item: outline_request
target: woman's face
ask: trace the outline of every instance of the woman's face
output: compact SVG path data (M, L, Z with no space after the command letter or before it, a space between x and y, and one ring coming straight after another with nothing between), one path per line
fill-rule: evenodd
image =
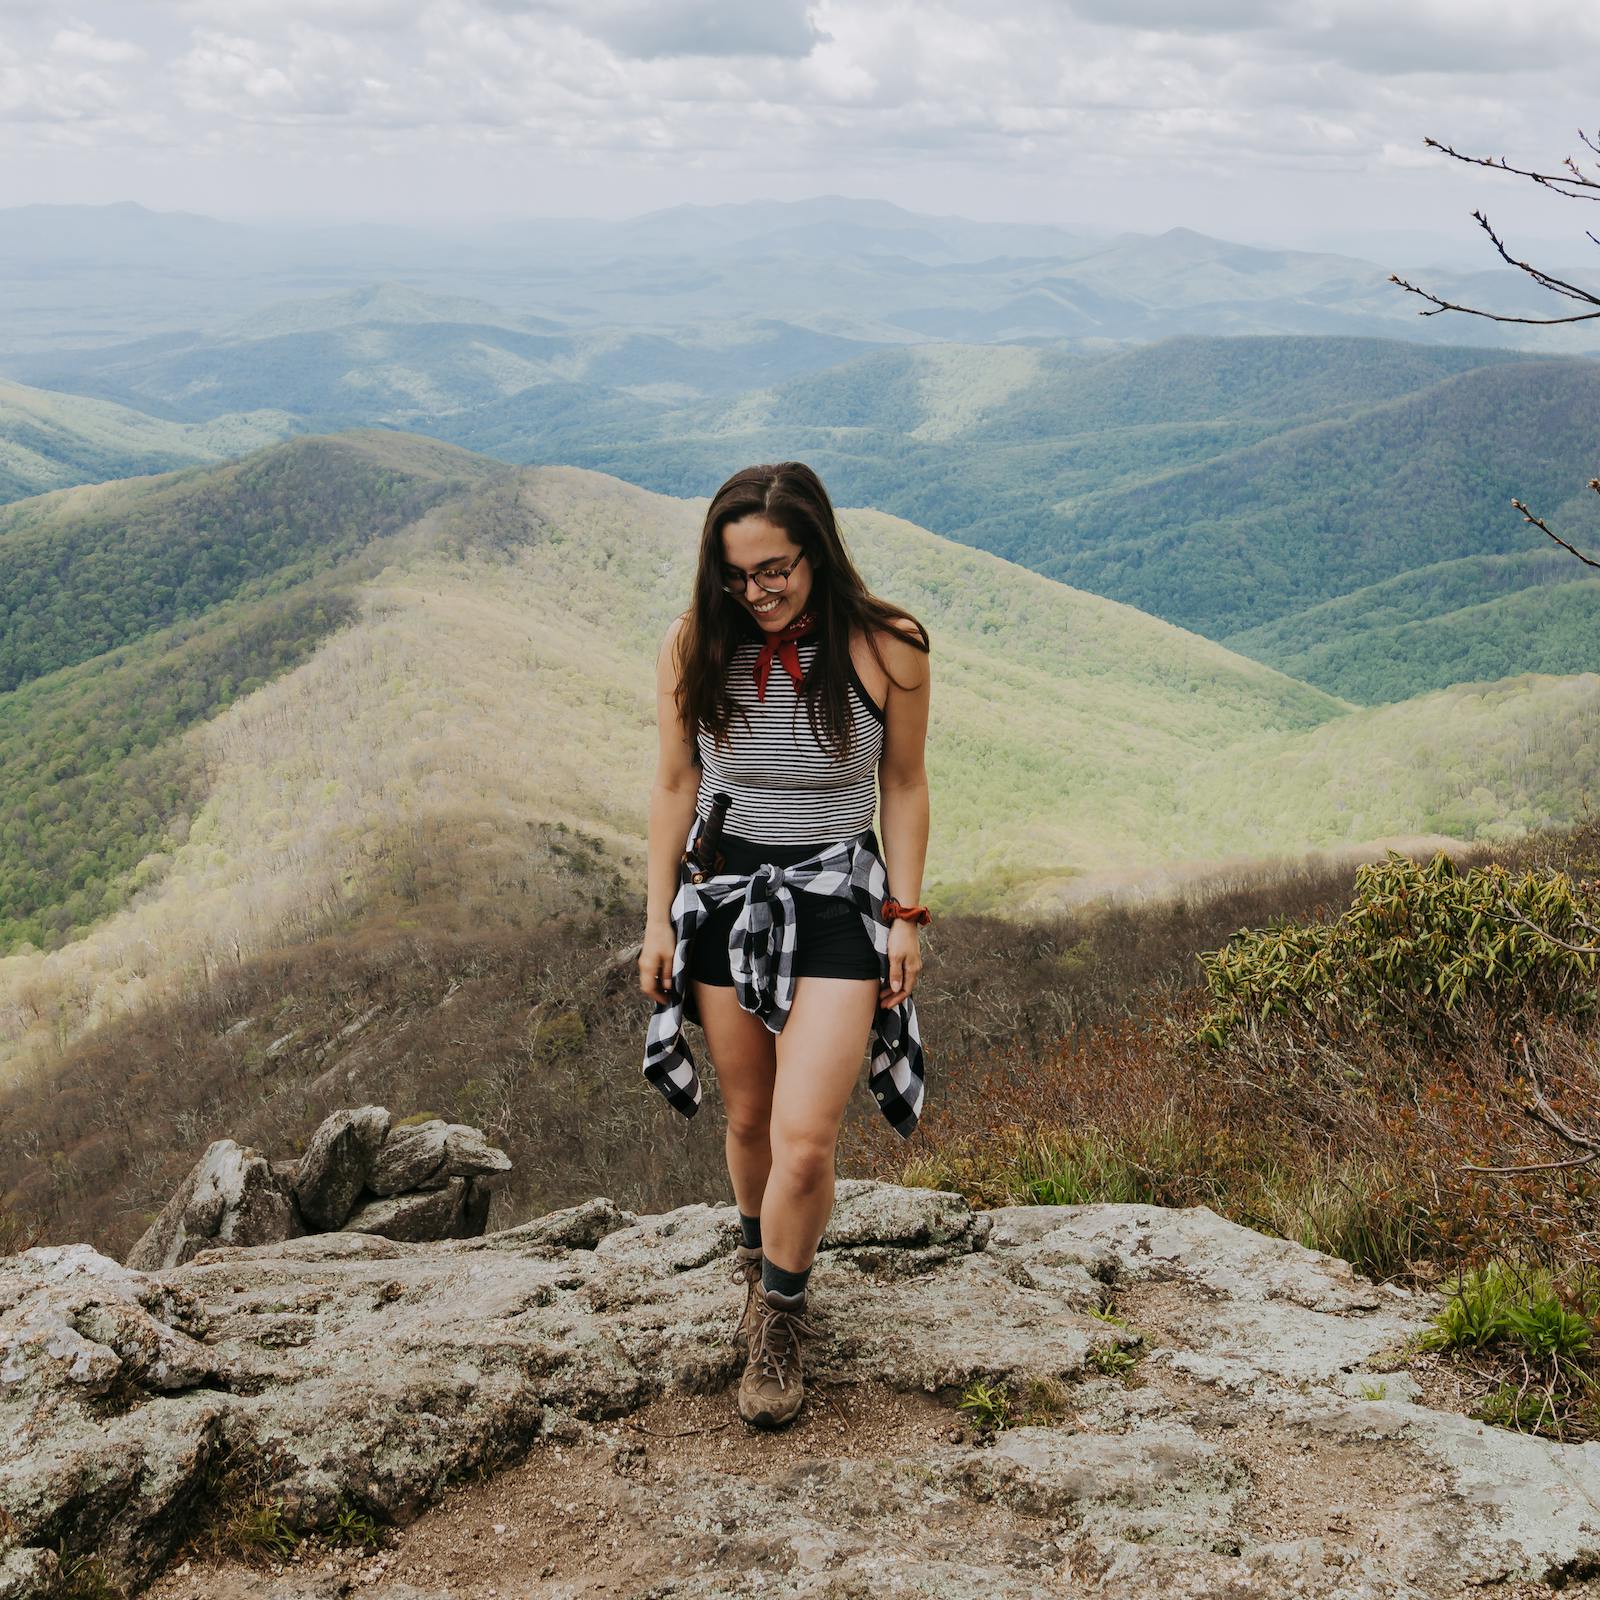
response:
M812 588L811 560L803 559L791 570L785 590L775 595L764 592L747 575L772 567L783 568L801 554L801 547L792 542L786 531L760 514L752 514L724 525L722 532L723 573L732 577L732 568L741 568L746 575L741 591L731 597L754 617L763 631L779 631L803 612Z

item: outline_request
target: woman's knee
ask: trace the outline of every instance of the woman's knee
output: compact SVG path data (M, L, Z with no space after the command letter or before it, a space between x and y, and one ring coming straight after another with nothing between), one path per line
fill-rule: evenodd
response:
M774 1126L770 1132L774 1172L781 1169L789 1183L802 1191L814 1191L825 1187L833 1178L836 1136L832 1129L825 1133L820 1130L787 1130Z
M764 1101L749 1096L729 1095L724 1091L724 1109L727 1136L738 1143L751 1148L764 1147L769 1141L770 1114L771 1104L769 1095Z

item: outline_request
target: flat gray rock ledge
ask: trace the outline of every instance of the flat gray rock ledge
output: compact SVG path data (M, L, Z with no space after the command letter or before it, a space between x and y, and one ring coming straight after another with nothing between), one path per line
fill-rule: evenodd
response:
M646 1475L629 1489L638 1526L658 1541L672 1596L743 1594L755 1567L765 1596L873 1593L888 1581L884 1549L904 1546L908 1516L925 1529L914 1565L894 1568L896 1593L1058 1595L1068 1573L1102 1595L1441 1597L1496 1583L1561 1584L1600 1569L1600 1446L1564 1446L1502 1432L1423 1404L1400 1351L1438 1302L1360 1279L1343 1262L1230 1223L1208 1210L1119 1205L972 1210L955 1194L842 1179L812 1281L807 1373L826 1386L869 1380L954 1401L971 1382L1066 1385L1064 1419L933 1450L832 1463L800 1497L786 1479ZM600 1197L505 1232L417 1245L350 1230L206 1251L165 1272L136 1272L81 1246L39 1248L0 1263L0 1600L58 1593L56 1548L95 1553L132 1592L151 1581L196 1523L202 1482L227 1458L255 1463L300 1528L326 1526L343 1504L404 1525L452 1479L556 1439L598 1438L595 1425L677 1392L730 1392L744 1358L731 1333L743 1297L730 1272L738 1228L733 1205L697 1205L636 1217ZM275 1600L320 1594L310 1579L227 1580ZM994 1505L1038 1522L1038 1539L1000 1539L988 1527ZM716 1519L761 1530L759 1547L703 1532ZM1132 1383L1101 1373L1105 1350L1138 1356ZM381 1580L363 1592L393 1600L419 1593ZM1113 1298L1128 1327L1093 1314ZM773 1561L780 1545L805 1559Z

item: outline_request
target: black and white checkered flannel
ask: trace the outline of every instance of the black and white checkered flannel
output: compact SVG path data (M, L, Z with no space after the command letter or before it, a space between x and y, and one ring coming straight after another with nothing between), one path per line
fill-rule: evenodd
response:
M701 1084L683 1032L689 953L697 930L712 910L732 896L744 899L729 936L730 967L738 1002L777 1034L787 1020L794 994L793 964L796 940L795 892L848 898L863 918L879 958L880 983L887 988L889 923L882 909L888 893L886 869L868 831L819 848L817 855L785 868L768 862L749 875L720 874L695 885L680 865L680 883L670 914L676 937L671 979L672 1000L656 1003L648 1025L643 1074L677 1110L692 1118L701 1100ZM903 1137L913 1133L923 1106L925 1068L913 996L890 1008L878 1007L874 1018L868 1084L883 1114ZM697 815L685 847L695 844L703 820Z

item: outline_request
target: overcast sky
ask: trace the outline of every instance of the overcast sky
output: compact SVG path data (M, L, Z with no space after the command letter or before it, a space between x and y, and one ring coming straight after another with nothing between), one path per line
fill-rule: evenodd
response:
M290 217L446 220L543 214L619 217L671 204L835 194L882 198L916 210L1102 229L1189 226L1234 239L1299 243L1417 228L1475 249L1474 205L1526 237L1580 241L1592 208L1424 150L1425 133L1463 149L1553 171L1567 154L1594 165L1576 130L1600 136L1600 7L1564 0L1084 0L290 0L0 0L0 204L128 201L242 219Z

